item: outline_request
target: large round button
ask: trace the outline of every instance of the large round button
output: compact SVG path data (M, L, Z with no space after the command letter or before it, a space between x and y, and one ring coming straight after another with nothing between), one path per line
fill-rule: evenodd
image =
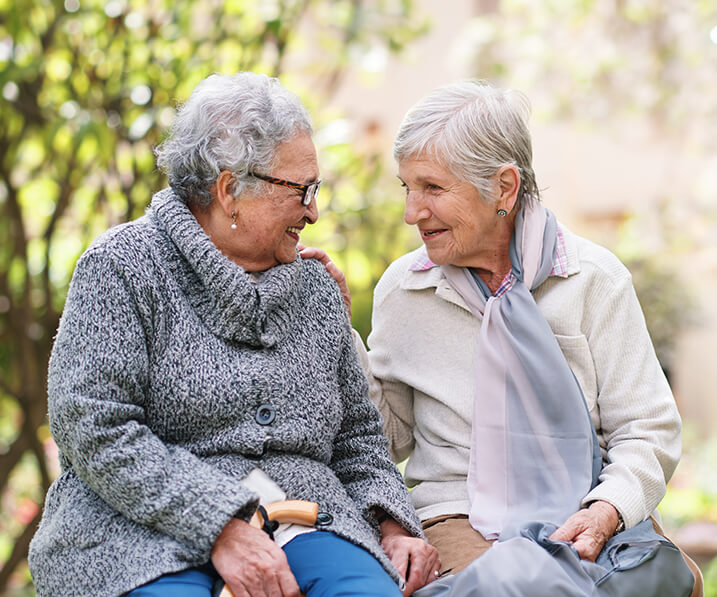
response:
M261 404L257 409L255 417L256 421L261 425L269 425L274 421L276 414L275 410L273 406L269 404Z

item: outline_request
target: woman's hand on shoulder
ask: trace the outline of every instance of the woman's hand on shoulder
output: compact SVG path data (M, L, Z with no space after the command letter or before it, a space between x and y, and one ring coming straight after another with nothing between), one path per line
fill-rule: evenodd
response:
M618 525L619 515L614 506L604 501L594 501L589 507L580 510L568 518L566 522L551 535L551 540L572 542L573 546L583 560L595 561L606 542L613 536Z
M321 249L314 247L309 247L299 244L298 247L300 256L304 259L316 259L322 263L328 272L338 284L345 303L349 318L350 320L352 315L351 308L351 297L345 276L341 270L332 262L326 252Z
M381 543L384 550L405 581L405 587L402 592L405 596L409 596L415 591L435 580L440 566L440 561L437 550L423 539L411 535L394 520L388 519L380 524L382 538Z
M300 597L299 588L283 551L265 532L250 525L243 520L233 519L223 529L214 544L211 554L211 562L235 597Z

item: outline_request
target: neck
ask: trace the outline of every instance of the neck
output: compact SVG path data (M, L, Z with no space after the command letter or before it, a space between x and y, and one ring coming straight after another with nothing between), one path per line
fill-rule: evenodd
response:
M512 266L509 257L506 252L505 260L501 254L494 264L483 267L472 267L491 291L493 293L495 293L505 278L511 270Z
M491 244L491 249L479 257L475 262L467 265L480 276L492 293L495 293L512 268L509 251L511 238L514 230L515 220L515 214L512 213L502 220L502 224L497 230L496 236Z
M223 212L219 208L216 198L209 207L190 206L190 210L206 234L221 253L230 260L244 269L248 272L267 270L270 265L266 265L262 263L256 263L250 259L242 258L230 251L231 245L229 241L232 235L237 233L230 228L230 221Z

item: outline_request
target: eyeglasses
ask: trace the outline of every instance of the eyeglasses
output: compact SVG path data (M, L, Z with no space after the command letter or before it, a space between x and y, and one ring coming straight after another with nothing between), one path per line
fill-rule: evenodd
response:
M273 177L266 176L251 172L248 175L263 180L272 184L283 186L298 190L302 192L301 204L304 206L308 206L317 196L322 181L320 180L307 185L293 182Z

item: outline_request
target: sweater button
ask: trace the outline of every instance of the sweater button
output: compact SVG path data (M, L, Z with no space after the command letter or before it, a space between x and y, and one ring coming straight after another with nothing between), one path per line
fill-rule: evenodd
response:
M315 524L319 526L325 526L330 525L333 521L332 515L326 512L319 512L317 515L316 522Z
M256 412L255 419L260 425L268 425L272 423L275 419L276 413L275 409L272 405L268 404L263 404L258 407Z

